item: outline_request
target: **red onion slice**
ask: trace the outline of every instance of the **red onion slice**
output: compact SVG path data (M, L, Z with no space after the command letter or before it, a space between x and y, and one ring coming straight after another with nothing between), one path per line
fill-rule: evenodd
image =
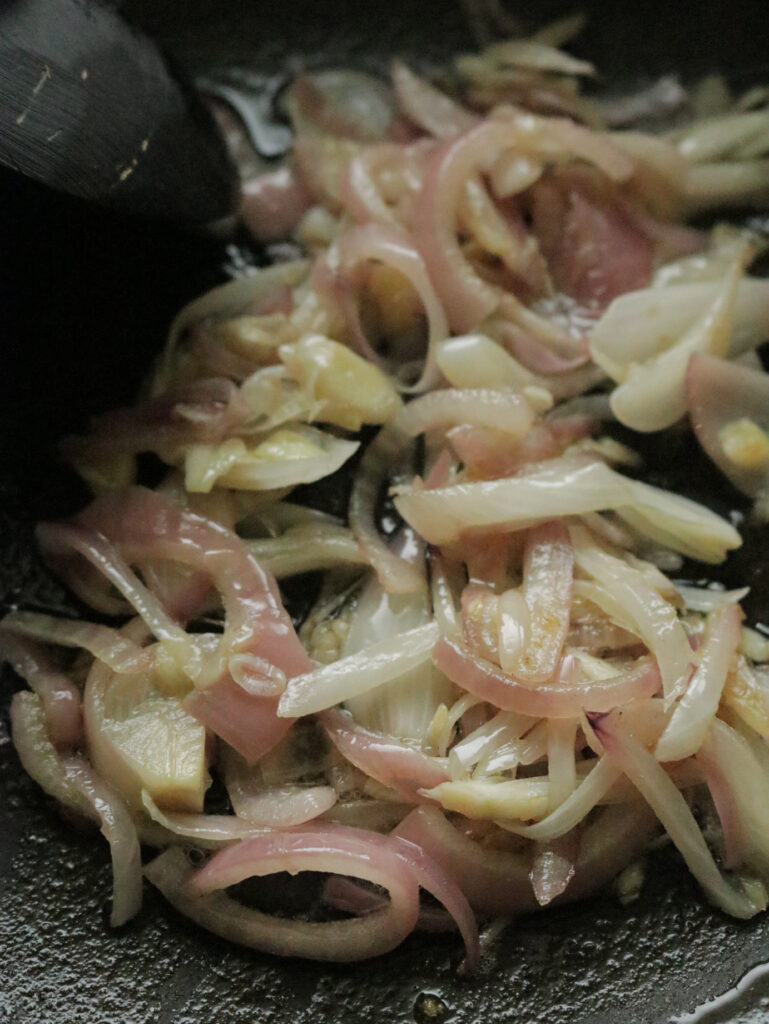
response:
M76 578L80 568L73 562L72 553L80 555L102 574L125 598L141 617L158 639L178 644L186 644L186 634L177 623L173 621L157 599L142 583L112 543L101 533L78 522L42 523L37 526L36 535L42 553L55 572L77 593Z
M237 386L225 378L218 377L193 382L131 408L114 410L93 419L90 434L85 438L71 438L63 443L64 456L74 457L82 451L136 453L147 451L158 452L161 456L170 449L197 443L218 443L247 421L251 413Z
M489 172L504 151L516 148L527 154L537 154L547 158L583 158L595 164L610 177L620 180L629 177L633 169L632 161L607 140L565 119L536 117L532 114L515 114L485 120L463 135L437 149L429 159L422 187L421 201L417 209L415 235L436 289L447 311L452 328L458 333L468 332L497 308L501 297L499 289L482 279L464 257L457 239L457 207L466 182L478 172Z
M766 900L759 901L746 891L742 891L723 877L710 852L703 836L684 797L657 760L622 728L620 711L608 714L590 716L590 723L608 758L628 777L651 807L708 897L725 912L735 917L744 919L752 917L766 906Z
M318 830L268 834L243 841L217 854L206 866L191 876L185 860L170 851L149 865L146 875L178 909L214 932L232 940L272 954L338 962L360 961L392 950L413 930L419 913L418 886L412 866L400 856L396 846L380 836L341 826L330 825ZM283 871L294 873L307 870L352 876L384 887L390 894L389 906L353 920L319 923L276 918L241 906L223 895L208 895L250 877L268 875Z
M444 310L431 282L423 258L407 236L398 230L379 224L368 224L348 230L339 240L340 271L347 275L367 260L374 260L392 267L403 275L414 288L424 308L428 324L428 347L423 369L416 384L401 389L409 393L418 393L436 387L441 378L435 360L436 345L448 336L449 330Z
M227 528L184 509L159 494L137 487L116 495L106 495L96 500L79 516L81 523L41 527L43 544L56 555L69 545L94 560L137 604L137 608L156 634L189 648L190 640L121 561L117 566L114 550L103 538L109 537L127 561L172 560L192 567L210 577L221 594L226 614L225 628L220 647L223 657L251 653L272 663L288 677L309 669L309 660L283 607L275 581L262 569L239 538ZM291 723L276 716L277 698L252 696L232 681L224 661L211 680L198 679L198 689L190 695L188 710L253 762L279 740ZM194 663L189 668L195 676Z
M235 752L225 749L220 767L223 771L224 780L235 814L249 823L262 827L281 828L304 824L330 811L337 801L337 792L329 785L296 785L281 781L277 784L269 784L260 767L249 768Z
M80 691L72 681L48 656L46 652L31 641L0 632L0 660L7 661L15 672L26 681L42 703L48 734L55 747L75 747L82 741L83 725Z
M43 708L37 695L25 691L14 694L11 704L11 722L13 742L25 771L51 796L85 816L100 822L102 832L110 846L113 876L113 894L110 924L117 928L134 916L140 908L142 896L141 859L139 843L134 822L127 808L110 787L81 758L59 758L48 736Z
M352 717L338 709L332 709L321 714L320 719L330 739L345 758L367 775L398 793L410 802L423 802L425 798L420 794L419 790L432 788L449 779L445 759L430 756L396 739L365 729L353 721Z
M66 775L61 760L50 738L44 709L41 699L37 694L27 691L19 691L12 696L10 708L11 734L14 746L25 771L47 794L66 807L71 808L87 818L96 818L92 805Z
M571 718L579 715L582 710L598 712L605 711L634 700L653 696L660 689L661 680L657 664L650 658L640 658L632 669L606 679L582 683L567 682L569 669L564 663L553 681L535 688L504 672L495 665L476 656L459 641L443 637L437 644L432 658L437 668L460 687L501 709L536 717Z
M723 828L725 851L725 866L731 869L744 863L765 878L769 865L769 806L766 799L767 786L769 782L769 761L762 762L761 756L755 756L762 750L761 741L756 737L753 742L720 719L715 719L695 759L702 765Z
M769 484L769 458L746 447L729 450L727 430L730 424L738 425L745 421L754 424L765 436L769 434L769 373L703 354L695 354L690 359L686 375L686 401L693 428L704 450L734 485L746 495L755 496L761 488ZM769 451L769 435L764 446Z
M424 806L415 809L393 833L415 843L449 875L456 881L476 913L497 916L515 917L539 908L530 884L528 856L481 845L453 826L438 808ZM599 889L610 881L630 862L637 857L656 832L657 826L649 809L640 802L629 805L605 808L583 834L574 876L560 899L566 902L581 898Z

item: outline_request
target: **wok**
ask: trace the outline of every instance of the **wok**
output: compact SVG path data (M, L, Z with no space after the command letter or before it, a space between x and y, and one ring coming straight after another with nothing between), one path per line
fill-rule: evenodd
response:
M20 768L8 738L6 710L15 681L5 676L0 695L0 1020L14 1024L242 1024L260 1022L508 1021L547 1024L659 1024L730 988L753 966L769 957L769 915L741 924L708 908L675 855L665 848L647 857L647 881L640 900L623 909L610 892L579 905L522 919L502 932L471 980L456 976L457 941L452 937L415 936L384 959L341 968L274 959L237 948L189 925L150 890L139 918L115 933L108 928L109 859L106 844L72 830ZM225 264L262 258L254 249L183 233L164 224L123 221L5 173L0 180L5 365L0 380L0 583L6 605L78 610L41 567L32 544L33 523L70 512L86 495L55 459L54 439L81 426L86 416L130 399L177 306L223 278ZM448 0L375 2L286 0L278 4L216 0L129 0L125 13L158 37L183 67L196 74L235 64L258 68L267 78L301 62L310 66L342 63L383 70L394 52L421 62L440 59L469 43L459 5ZM665 71L679 71L684 78L723 69L741 84L769 77L764 3L620 2L583 4L591 19L577 49L598 63L609 85L633 85ZM686 438L648 441L646 455L657 460L653 479L680 488L723 511L741 507L739 497L712 471ZM727 581L753 585L749 615L769 623L769 545L765 531L751 531L744 549L727 567ZM766 1019L753 989L713 1019L732 1022ZM555 1L527 5L524 14L537 23L570 9Z

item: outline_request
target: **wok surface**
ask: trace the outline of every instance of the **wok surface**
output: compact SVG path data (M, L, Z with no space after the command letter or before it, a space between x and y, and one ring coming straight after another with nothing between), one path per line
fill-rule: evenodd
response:
M726 990L769 954L769 917L740 924L708 908L676 857L664 849L648 858L647 884L639 901L623 909L611 892L581 905L524 919L503 931L471 981L456 976L457 939L415 936L394 953L375 962L338 968L259 957L191 927L149 889L140 918L115 933L108 928L109 856L103 841L76 833L21 771L8 738L6 708L15 683L5 676L0 692L0 1020L14 1024L229 1024L326 1022L495 1021L585 1024L659 1024ZM243 256L210 239L186 237L163 226L120 221L5 175L0 178L4 266L0 284L7 320L5 372L0 377L0 464L0 585L5 602L52 610L76 607L39 566L32 543L33 522L67 513L84 498L74 481L55 463L54 438L81 425L87 415L131 398L173 312L181 303L222 278L224 263ZM180 22L169 3L131 1L128 12L162 38L182 63L198 71L244 61L270 74L285 68L287 55L312 54L311 64L347 62L383 67L392 52L436 60L467 44L457 6L451 3L288 3L273 6L186 0ZM674 19L669 4L597 4L581 50L596 60L611 82L634 80L672 69L692 75L715 69L735 69L742 80L759 79L766 70L764 10L761 3L677 4ZM708 470L684 440L675 460L656 470L722 510L736 505L735 495ZM769 552L766 537L757 533L728 569L730 580L753 583L752 615L769 622ZM761 1019L735 1004L717 1020L730 1024ZM541 3L538 21L564 8L556 3Z

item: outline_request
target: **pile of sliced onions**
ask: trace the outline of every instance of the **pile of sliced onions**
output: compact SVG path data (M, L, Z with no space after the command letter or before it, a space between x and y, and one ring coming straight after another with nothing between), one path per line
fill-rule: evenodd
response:
M191 302L179 314L141 402L94 418L83 436L65 439L63 450L96 498L70 521L39 525L38 544L50 567L94 613L94 622L15 608L0 621L0 659L29 685L11 700L12 739L25 770L58 803L98 825L110 846L113 874L112 925L136 914L143 889L139 841L158 850L143 874L180 912L215 934L267 953L343 962L386 954L416 929L460 932L470 970L480 958L479 922L582 898L614 879L664 830L713 904L742 919L766 908L769 879L769 666L769 643L741 621L746 589L718 591L667 579L687 558L717 564L742 542L737 528L706 507L632 477L642 463L630 445L600 434L606 420L648 433L676 425L686 416L714 465L769 519L769 378L756 351L769 338L769 283L749 273L761 239L723 225L708 234L683 222L686 213L768 200L769 114L760 95L733 102L726 88L692 90L693 120L662 136L635 129L687 99L677 82L665 79L639 96L597 103L580 92L593 67L557 49L580 27L574 18L456 60L455 94L395 61L391 84L349 69L299 75L283 97L296 137L291 159L261 175L252 160L243 184L243 220L261 242L289 235L309 257L251 271ZM267 914L227 891L245 880L306 871L324 875L320 903L293 917ZM326 486L344 491L343 467L352 478L347 521L307 507ZM298 628L283 595L309 592L316 573L318 598ZM147 451L168 468L154 490L136 485ZM208 813L205 800L213 779L227 791L228 813Z

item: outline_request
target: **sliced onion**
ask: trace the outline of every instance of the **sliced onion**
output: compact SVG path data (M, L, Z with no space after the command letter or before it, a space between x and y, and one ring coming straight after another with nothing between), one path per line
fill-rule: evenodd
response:
M349 698L369 691L428 661L438 635L438 627L432 622L407 632L397 640L373 645L360 652L291 679L280 701L279 715L292 718L329 708Z
M142 802L145 810L152 820L163 827L170 834L194 841L196 845L203 847L215 847L221 844L229 844L254 835L263 834L264 828L252 822L243 820L235 815L197 814L170 812L163 811L155 802L147 791L142 790Z
M45 713L41 698L35 692L19 691L13 695L10 707L11 733L14 746L25 771L45 792L64 806L71 808L89 818L95 818L93 806L67 776L61 760L49 736Z
M26 611L17 611L7 614L0 622L0 635L6 631L21 637L25 637L45 643L68 647L82 648L106 664L115 672L137 672L152 668L152 653L139 647L114 629L102 625Z
M705 769L705 777L722 823L726 850L725 863L726 868L735 868L744 863L756 870L764 877L769 867L769 811L766 799L766 788L769 778L766 768L756 756L747 739L720 719L715 719L695 758Z
M155 397L135 407L108 412L92 420L90 435L84 439L77 438L64 442L64 454L69 457L91 452L125 452L133 454L151 450L162 455L170 449L193 443L215 443L242 426L249 417L250 411L236 385L223 377L195 381Z
M575 745L578 720L551 719L547 723L548 788L549 811L554 810L568 799L575 790L577 782L577 766L575 754Z
M423 579L414 567L392 553L378 534L375 523L375 509L381 487L411 438L423 432L463 423L494 426L514 438L524 436L533 424L535 416L532 406L524 396L505 392L467 389L435 391L411 402L403 408L366 449L353 485L349 509L350 525L359 544L370 560L386 589L392 592L406 592L423 587Z
M583 683L564 682L556 675L553 681L534 688L501 671L497 666L474 655L458 641L443 637L438 641L433 654L434 663L445 675L459 686L499 708L535 717L571 718L579 715L580 711L605 711L633 700L652 696L658 691L661 681L657 665L652 659L642 658L630 669L606 679Z
M72 564L72 552L83 557L109 580L143 619L158 639L181 645L186 644L186 634L170 617L160 603L131 570L116 548L103 534L80 523L39 524L36 531L37 540L43 554L57 573L62 576L70 587L78 594L77 569Z
M455 879L477 913L514 917L538 908L529 879L529 861L526 856L497 849L475 842L450 824L439 809L423 806L414 810L394 832L417 844ZM612 880L620 870L638 856L655 832L654 817L641 802L632 805L606 808L583 835L574 877L562 898L567 901L584 897Z
M233 751L226 751L224 759L224 778L228 794L236 815L250 824L264 828L280 828L301 825L330 811L337 801L337 792L330 786L307 786L291 784L270 784L259 767L251 768Z
M429 893L443 905L455 922L465 943L466 950L465 969L470 972L477 966L480 950L477 924L468 900L449 872L447 872L417 844L403 837L393 836L389 839L394 845L399 856L409 864L420 887Z
M606 757L602 757L584 778L570 796L538 822L531 825L522 825L512 822L504 822L505 829L537 842L548 842L559 838L577 826L595 806L601 803L621 776L620 772Z
M472 128L478 121L477 116L436 87L410 70L403 62L397 60L392 63L391 73L397 99L405 115L419 127L437 138L445 138L459 134Z
M723 877L712 856L684 797L653 755L649 753L622 728L620 713L614 712L607 715L590 717L591 725L610 760L629 778L652 808L708 897L725 912L742 919L749 918L765 908L767 901L765 897L761 900L732 884Z
M331 568L345 564L365 564L365 559L351 532L340 526L320 524L316 526L296 527L288 530L281 537L246 541L250 552L264 568L278 579L301 573Z
M109 843L112 862L113 880L113 892L110 925L118 927L134 917L140 908L142 899L142 870L140 846L134 822L127 808L105 782L99 778L83 759L65 759L62 763L68 781L81 792L101 822L101 832Z
M643 364L631 365L625 379L614 391L611 398L611 408L618 420L624 425L643 432L655 431L671 426L686 413L685 377L689 359L694 353L704 352L723 357L728 353L740 278L743 270L743 260L737 259L725 276L711 304L706 308L683 336L663 352Z
M310 262L306 260L295 260L252 271L246 276L235 279L208 292L189 303L178 313L171 325L165 349L153 379L152 393L156 395L168 390L174 377L173 367L178 343L185 331L211 316L224 318L241 313L253 303L257 304L286 286L294 288L307 278L310 270Z
M661 761L678 761L695 754L701 745L716 715L723 688L741 638L741 610L737 604L727 604L709 614L706 626L706 640L700 651L699 665L686 690L676 706L671 719L655 750L656 758Z
M708 613L726 604L740 604L750 592L749 586L729 591L708 587L694 586L676 581L674 586L681 597L687 610Z
M702 354L691 356L686 375L686 397L693 428L704 450L734 485L747 495L754 496L769 480L769 374L753 369ZM738 425L746 421L753 424L766 436L766 452L754 452L749 448L734 447L730 452L725 446L725 430L732 424Z
M240 438L231 438L217 445L196 444L188 447L184 455L185 487L189 492L208 493L215 486L241 490L275 490L317 481L338 470L358 450L359 442L346 440L304 424L292 423L279 428L255 445L249 446Z
M42 703L48 735L56 747L75 747L82 741L83 729L80 691L72 681L48 656L44 650L28 640L0 632L0 659L8 662L16 673L26 681Z
M591 589L591 598L612 620L639 636L656 659L661 674L665 696L671 698L683 692L688 681L692 662L692 652L687 635L677 615L676 608L659 593L657 588L647 580L642 571L613 556L592 540L584 527L572 527L571 534L573 540L576 563L581 571L597 582Z
M534 684L544 682L553 676L560 660L564 642L569 629L574 561L574 555L568 531L563 524L553 520L528 530L524 551L523 574L523 595L528 611L528 628L527 645L513 671L522 681Z
M595 163L609 176L621 180L632 173L633 163L608 141L567 120L516 113L512 115L484 121L463 135L439 148L429 160L422 188L422 200L418 208L415 231L418 244L429 269L433 283L446 309L452 328L458 333L469 331L497 308L501 297L497 288L480 278L462 254L456 235L457 207L466 182L479 172L489 171L504 151L515 148L526 154L560 158L583 158Z
M375 142L388 136L393 118L393 97L386 83L374 76L347 68L338 68L297 75L287 93L286 105L295 133L302 137L317 134L353 139L364 142Z
M546 519L616 509L641 532L673 549L704 561L722 561L727 550L740 546L741 540L736 530L709 510L689 500L635 480L625 478L601 462L564 458L554 460L527 474L508 479L458 484L450 487L420 492L399 487L394 503L403 518L430 543L443 544L454 540L465 530L504 527L510 530L521 529Z
M590 336L590 348L593 359L617 382L625 381L631 365L642 363L666 350L692 326L705 308L711 306L720 288L720 281L704 281L644 289L621 296L614 301L595 326ZM732 324L729 354L733 357L757 347L769 336L769 281L747 277L741 280L738 287Z
M213 666L208 659L201 659L198 646L191 646L186 634L168 617L132 574L132 595L153 632L179 646L186 672L197 678L198 688L189 698L188 710L253 761L284 734L290 723L276 718L276 699L250 696L232 680L220 659L252 652L274 664L289 677L309 668L308 660L284 608L274 581L254 560L241 540L227 529L183 509L157 493L135 487L116 496L103 496L81 513L81 524L41 528L43 540L49 550L60 551L68 545L88 556L90 550L108 572L115 561L103 558L93 537L104 543L104 535L111 537L127 560L139 562L156 559L177 561L206 573L220 590L226 613L225 630ZM113 576L117 586L124 580L123 570ZM77 533L85 528L88 544Z
M395 229L379 224L368 224L346 231L339 240L339 258L340 272L348 274L367 260L374 260L394 268L406 278L414 289L423 305L428 323L428 348L423 368L418 381L413 387L403 387L406 392L422 392L435 387L439 381L440 375L435 362L436 345L449 334L447 319L430 279L423 258L408 237Z
M361 770L367 775L396 792L409 801L421 802L420 790L429 789L449 779L445 759L429 756L401 741L366 729L354 722L350 716L336 709L323 712L321 719L328 736L345 759Z
M328 826L328 833L316 832L273 833L244 841L217 854L201 871L194 873L182 851L170 849L145 868L146 876L180 912L211 932L240 944L280 956L298 956L308 959L347 962L378 956L393 949L414 929L419 911L418 887L412 871L392 847L372 843L374 835L338 826ZM382 886L390 893L390 903L384 908L352 920L320 923L278 918L244 906L217 891L247 877L275 874L282 871L326 871L361 878Z

